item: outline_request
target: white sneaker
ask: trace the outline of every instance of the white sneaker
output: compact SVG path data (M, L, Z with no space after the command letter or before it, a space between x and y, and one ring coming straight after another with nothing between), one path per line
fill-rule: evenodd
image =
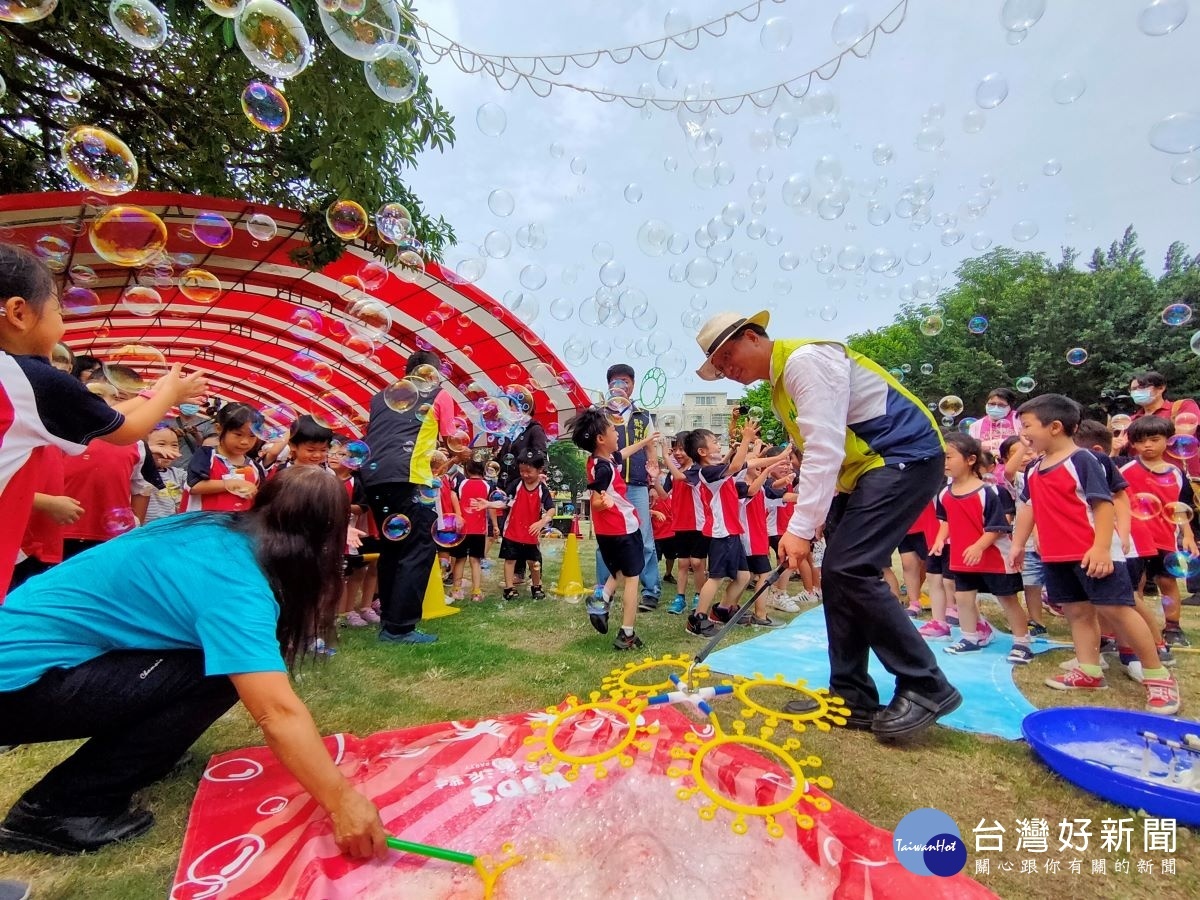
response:
M1060 664L1060 668L1065 671L1070 671L1079 667L1080 664L1077 658L1072 658ZM1102 670L1108 670L1110 666L1108 661L1102 655L1100 659L1100 663Z
M802 604L815 604L820 602L820 596L814 591L808 591L802 588L797 595L797 601Z
M793 613L800 612L800 607L798 603L787 594L777 594L771 599L771 604L774 609L785 612Z
M1122 667L1129 678L1139 683L1143 682L1144 676L1142 664L1139 660L1133 660Z

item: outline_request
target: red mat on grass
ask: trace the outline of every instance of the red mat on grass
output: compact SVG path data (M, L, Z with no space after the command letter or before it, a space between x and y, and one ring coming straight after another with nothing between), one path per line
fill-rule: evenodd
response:
M520 822L538 802L569 797L573 809L603 802L603 793L626 772L615 760L608 761L609 776L597 780L588 766L572 782L565 762L549 775L527 755L543 745L545 730L531 725L550 716L532 712L467 723L447 722L376 734L364 739L338 734L325 741L340 770L377 803L389 832L406 839L473 853L499 855L502 843L515 840L520 852ZM315 900L350 897L379 882L381 874L394 878L395 896L406 897L404 873L447 864L395 852L386 862L355 862L338 853L327 816L263 746L219 754L211 759L195 797L171 894L174 900L213 898L301 898ZM986 888L962 874L948 879L913 875L896 862L891 847L892 836L835 802L824 814L802 803L817 821L813 830L798 829L790 816L779 817L787 829L781 840L795 842L812 861L838 870L837 898L891 900L993 897ZM713 757L713 783L725 794L755 806L785 797L791 782L774 762L740 746ZM695 747L682 742L689 730L706 737L704 730L671 707L648 709L643 721L660 725L657 734L638 734L652 746L635 752L631 772L661 777L663 794L679 806L679 816L696 816L702 795L685 802L675 799L676 782L666 775L672 746ZM579 756L600 752L618 743L627 732L627 723L615 715L577 716L558 729L555 745ZM733 815L721 809L710 824L714 841L740 841L728 829ZM764 830L762 819L749 818L750 829Z

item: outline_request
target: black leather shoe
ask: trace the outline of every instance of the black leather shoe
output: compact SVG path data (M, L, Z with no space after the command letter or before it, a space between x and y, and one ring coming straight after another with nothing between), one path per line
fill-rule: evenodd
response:
M885 709L875 716L871 729L879 741L907 741L917 736L941 717L960 707L963 698L957 690L951 687L950 692L941 698L929 698L910 689L900 689Z
M139 837L150 829L155 822L153 814L144 809L132 808L118 814L109 816L57 816L43 813L37 805L21 800L12 807L0 828L0 850L7 852L35 851L57 855L75 855L96 850L113 843Z

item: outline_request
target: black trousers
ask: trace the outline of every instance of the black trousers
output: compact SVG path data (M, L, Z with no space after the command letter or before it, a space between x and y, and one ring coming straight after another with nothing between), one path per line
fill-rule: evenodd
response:
M228 676L205 677L202 650L114 651L71 669L52 669L33 684L16 691L0 692L0 744L23 744L89 738L75 753L50 771L22 797L53 815L110 815L126 810L134 793L166 775L195 740L239 699Z
M402 514L410 518L411 528L408 537L395 541L381 538L378 572L382 627L392 633L405 633L413 631L422 618L423 601L430 573L436 562L437 548L431 532L437 517L435 507L419 503L419 485L405 482L379 484L366 489L375 522L381 527L389 515Z
M882 467L863 474L852 492L835 496L826 527L826 548L822 570L823 607L828 631L832 694L841 696L852 710L871 711L879 705L878 689L868 672L869 652L873 652L896 679L896 689L909 688L932 698L942 698L951 688L924 639L913 626L880 574L891 563L892 552L944 482L944 456L939 457L911 464Z
M33 577L49 570L55 564L41 561L35 557L28 556L14 567L9 589L10 592Z

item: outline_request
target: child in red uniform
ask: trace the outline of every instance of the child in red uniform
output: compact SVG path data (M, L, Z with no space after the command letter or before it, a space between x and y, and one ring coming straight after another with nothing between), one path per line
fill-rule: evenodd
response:
M514 488L512 497L505 501L490 501L494 506L507 507L508 513L505 519L499 558L505 562L503 600L508 601L518 600L518 591L514 584L516 563L519 559L527 562L529 566L532 599L539 600L546 598L542 585L542 559L539 547L539 537L554 516L554 503L548 487L542 479L546 457L534 455L518 463L519 481Z
M691 432L686 439L686 451L699 465L699 486L704 509L704 534L710 538L708 577L703 586L697 611L688 617L686 630L692 634L708 638L717 632L717 626L708 616L723 580L730 579L725 594L727 607L735 607L751 576L741 540L741 527L738 514L738 495L733 476L743 467L750 446L758 435L755 422L747 421L743 427L742 438L728 462L722 461L721 449L712 431L700 429Z
M451 557L454 561L453 580L455 587L454 600L462 600L463 596L460 586L466 562L470 560L472 588L471 600L477 602L483 601L481 562L485 555L488 520L488 504L491 491L489 483L485 478L484 463L471 458L464 465L465 476L456 491L462 518L464 538L462 542L450 550Z
M586 467L592 519L599 552L610 574L598 595L587 601L588 620L602 635L608 632L609 610L619 576L624 579L622 594L622 624L613 645L616 650L630 650L644 646L635 631L639 577L645 564L638 513L627 497L622 471L623 460L661 438L656 431L618 451L618 436L615 426L600 409L591 408L578 415L571 426L573 442L590 454Z
M195 451L189 462L187 477L188 491L183 506L184 511L243 511L250 508L262 480L258 467L247 456L258 440L250 427L254 412L248 405L240 403L228 403L217 412L217 446L211 447L203 446Z
M49 357L65 331L53 278L43 263L32 253L11 245L0 244L0 502L0 598L5 594L32 508L39 478L35 454L38 447L55 446L68 454L82 454L91 440L98 438L123 446L140 440L175 404L202 397L208 385L199 373L184 377L180 366L175 366L147 392L148 396L127 401L112 409L69 374L52 367Z
M914 555L921 560L920 568L924 573L925 590L930 599L931 620L917 629L922 636L935 640L949 640L951 636L949 618L948 598L944 576L947 554L933 555L928 551L936 542L940 524L937 516L935 502L930 502L899 546L904 567L906 552ZM958 612L956 607L953 611L957 621ZM921 581L917 580L917 588L919 592ZM912 613L912 605L910 601L910 616ZM905 569L906 577L910 570Z
M35 449L32 459L41 479L35 494L33 508L21 545L20 558L13 572L11 588L15 589L32 577L63 561L63 527L73 524L85 511L77 500L65 494L64 453L53 445Z
M691 605L694 610L699 602L699 591L705 581L709 541L702 532L703 512L698 489L698 468L687 455L684 444L687 432L679 432L673 440L671 452L664 455L672 480L670 492L672 503L672 518L675 530L675 551L677 562L677 595L668 607L669 614L682 614L687 608L687 586L689 574L693 581L694 594Z
M1180 646L1187 647L1189 643L1180 626L1181 602L1177 578L1164 568L1165 556L1181 547L1193 556L1198 554L1191 523L1194 497L1189 479L1165 457L1170 439L1176 430L1170 419L1155 416L1144 416L1133 421L1127 431L1129 444L1138 456L1119 470L1129 485L1129 494L1136 511L1132 517L1131 538L1133 552L1127 560L1135 593L1140 592L1143 577L1154 580L1161 595L1165 621L1161 636L1168 647ZM1182 525L1182 536L1177 535L1178 525Z
M315 466L319 463L302 461L320 457L330 473L341 481L350 501L350 530L358 537L357 546L349 539L343 561L345 578L342 598L339 608L339 623L352 628L361 628L379 624L381 620L371 604L377 583L377 560L365 560L365 554L374 551L374 545L367 542L378 537L369 509L356 478L356 468L347 467L346 438L335 438L321 455L309 453L307 447L292 455L291 461L294 466Z
M658 561L666 560L666 578L675 562L676 556L674 540L675 532L673 513L673 502L670 495L673 480L669 474L664 476L657 458L648 453L647 460L647 478L650 483L652 527ZM658 447L652 452L657 453Z
M1047 686L1061 690L1094 690L1106 687L1099 656L1099 630L1096 611L1104 606L1106 618L1141 663L1148 711L1174 715L1181 707L1178 686L1160 662L1151 631L1135 610L1132 586L1126 566L1113 566L1111 549L1114 517L1111 493L1094 454L1076 446L1071 438L1082 417L1077 403L1061 395L1046 394L1026 402L1019 410L1024 435L1033 450L1045 455L1028 470L1022 498L1028 502L1018 510L1009 564L1019 570L1026 542L1036 522L1049 601L1062 605L1071 628L1079 668L1045 680Z
M760 466L756 475L751 476L749 467L736 477L739 500L739 521L742 531L741 539L751 577L755 580L753 587L756 591L767 579L772 571L767 518L767 498L764 490L765 484L778 473L776 466ZM753 626L764 627L775 627L780 624L768 617L768 594L764 591L758 597L751 615L742 620ZM720 610L715 617L727 620L738 608L715 607L713 611Z
M990 640L978 630L977 592L981 590L995 595L1003 608L1012 631L1013 645L1007 660L1014 664L1026 664L1033 660L1026 615L1015 595L1021 590L1020 571L1009 566L1012 502L1010 494L982 481L982 448L978 440L960 432L946 434L946 472L952 481L938 495L935 501L937 516L941 524L930 555L941 556L948 538L950 546L949 570L953 573L956 600L962 628L960 640L945 648L946 652L958 655L979 652Z

